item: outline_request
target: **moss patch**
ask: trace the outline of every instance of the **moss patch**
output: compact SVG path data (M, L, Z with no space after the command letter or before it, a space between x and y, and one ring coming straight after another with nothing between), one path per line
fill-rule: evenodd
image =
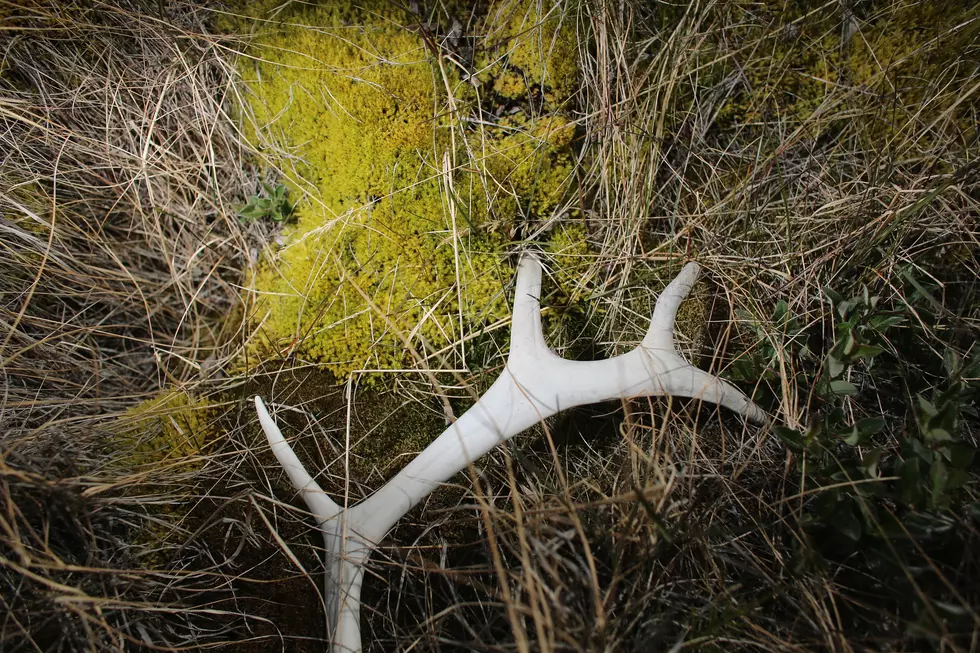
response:
M296 222L285 234L283 246L265 255L251 281L255 291L254 322L261 325L255 351L262 357L288 351L325 364L338 379L361 368L394 369L414 364L408 345L420 352L442 349L475 326L507 314L502 290L513 274L500 255L518 220L549 216L571 187L573 129L566 118L520 113L474 129L449 110L467 111L478 101L472 85L453 68L434 61L415 17L386 3L368 3L362 9L344 5L290 7L271 18L254 9L256 37L240 69L249 94L247 131L272 164L287 171L286 182L297 201ZM535 50L527 39L538 31L538 42L565 43L564 32L547 19L519 37L509 22L501 33L518 43L493 70L500 75L518 68L548 92L568 95L578 67L563 45ZM531 18L528 7L503 15L512 20ZM444 162L469 159L470 164L447 168Z
M214 417L211 405L207 400L196 398L182 391L170 390L153 399L146 400L129 409L120 419L117 444L129 452L118 459L128 466L154 465L161 462L188 459L188 464L200 466L193 458L204 452L209 441L215 437L212 422Z
M537 92L543 94L546 100L558 104L565 102L575 91L579 83L580 75L576 36L572 25L567 19L567 14L551 3L534 0L519 0L499 3L491 12L490 30L498 46L487 50L479 61L488 69L493 79L493 89L503 97L518 99Z
M830 135L845 129L862 132L870 139L869 147L881 148L881 138L901 135L906 147L913 144L907 139L913 134L926 135L920 126L934 122L934 138L951 129L970 134L975 128L970 106L952 107L953 99L923 104L924 97L936 97L935 89L969 78L976 71L975 43L979 32L976 7L967 2L856 3L841 16L841 6L827 5L815 10L805 4L775 0L749 8L732 7L728 10L742 14L741 29L730 31L717 50L708 47L700 56L713 57L717 63L708 63L710 83L718 89L733 88L716 117L723 128L739 125L762 133L761 124L777 117L796 125L810 123L813 129ZM824 118L831 115L846 115L847 125ZM842 102L849 110L839 110Z

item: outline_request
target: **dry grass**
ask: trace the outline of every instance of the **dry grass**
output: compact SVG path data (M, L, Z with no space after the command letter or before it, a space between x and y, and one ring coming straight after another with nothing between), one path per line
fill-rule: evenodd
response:
M247 651L324 649L317 540L262 441L243 396L273 391L301 451L333 491L345 488L341 446L411 412L441 419L430 379L410 374L396 380L391 410L348 401L308 364L287 357L236 376L251 327L239 288L273 227L237 220L237 205L260 188L249 153L236 130L234 59L246 45L210 32L214 15L190 3L38 3L0 3L0 234L0 602L0 647L9 651L163 649L219 646ZM847 292L866 284L892 304L916 306L906 275L926 280L940 308L922 323L916 346L937 362L948 349L969 355L978 325L977 12L965 7L906 57L946 63L931 75L886 64L857 80L845 74L822 75L815 93L807 52L868 50L885 62L885 42L872 36L902 2L817 6L795 18L757 6L586 3L563 14L579 31L584 80L576 112L582 136L578 194L565 209L582 208L593 248L555 304L581 299L586 316L554 311L565 332L596 335L598 354L615 351L639 332L665 271L691 257L706 267L707 333L687 335L701 367L718 370L772 347L774 375L754 388L768 409L789 427L805 426L822 408L813 390L816 373L772 310L783 299L818 351L834 342L834 320L823 286ZM572 412L480 462L476 490L464 475L404 521L386 541L365 588L365 640L371 650L610 651L644 650L977 650L977 517L954 514L964 552L956 565L923 553L904 568L929 611L922 568L932 566L967 623L941 620L928 637L914 637L905 608L858 591L876 575L853 555L810 564L807 553L818 548L801 524L810 505L795 459L773 435L691 402L645 400ZM213 402L203 418L213 434L199 456L121 466L119 416L161 388L181 388ZM846 401L849 415L884 415L894 427L882 450L892 456L913 421L885 379L864 371L865 394ZM467 343L486 363L473 377L439 378L457 413L500 363L503 324ZM387 470L371 469L349 487L359 497ZM564 213L526 236L561 228ZM556 345L573 353L586 346L572 337ZM976 423L965 420L963 438L975 445ZM784 92L813 103L804 112ZM964 489L975 504L976 483Z
M180 570L143 570L147 553L132 541L133 534L150 526L150 512L206 495L208 482L174 464L140 471L112 465L120 454L110 427L123 410L162 387L190 387L213 382L242 339L241 301L237 289L249 252L264 236L241 228L232 206L253 185L225 105L232 78L222 43L204 32L205 15L191 3L173 7L165 16L129 3L24 3L3 3L0 162L0 249L0 340L2 464L2 647L6 650L120 649L133 642L164 643L157 633L177 604L183 580Z

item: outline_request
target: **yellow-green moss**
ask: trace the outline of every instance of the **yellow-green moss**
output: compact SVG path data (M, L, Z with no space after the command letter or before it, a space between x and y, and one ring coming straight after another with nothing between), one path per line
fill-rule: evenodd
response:
M216 437L214 423L216 419L215 409L206 399L196 398L181 390L165 390L156 397L141 402L128 410L120 417L115 430L116 436L111 445L117 450L113 463L128 472L162 465L170 469L178 466L181 471L193 471L201 468L209 445ZM150 518L143 521L131 536L141 566L148 569L166 569L173 550L167 543L180 531L173 523L184 518L188 507L179 503L151 503L145 506Z
M787 0L772 0L750 8L731 7L738 29L731 29L717 50L707 46L698 56L704 57L712 84L723 88L726 79L736 80L737 88L720 109L716 118L723 127L730 125L748 127L772 120L787 121L795 125L810 121L814 137L833 124L829 117L846 114L847 125L836 125L865 135L881 148L880 137L901 133L906 141L911 137L931 137L929 131L920 128L943 115L957 99L950 94L936 101L943 80L972 75L977 63L961 56L965 48L978 37L977 10L966 2L913 2L895 1L856 8L869 14L848 16L850 28L842 30L840 7L831 4L817 10ZM957 121L944 121L939 126L957 126ZM923 124L918 128L906 126L915 120ZM821 106L832 109L821 114L816 113ZM965 117L968 109L962 106L959 113ZM968 127L960 120L959 129Z
M571 291L572 285L581 280L583 270L590 265L589 255L590 251L588 232L579 222L560 226L554 230L549 239L547 249L551 256L555 276L560 286L564 287Z
M50 192L45 189L37 182L23 179L18 173L0 168L0 186L6 189L10 209L3 212L3 216L18 227L37 236L46 237L50 230Z
M581 76L574 28L567 20L567 15L552 3L539 0L513 0L499 3L491 12L490 25L494 37L500 40L500 47L488 53L482 63L489 67L494 80L494 90L502 96L515 99L527 96L536 86L550 102L563 103L577 90Z
M462 166L447 189L442 161L464 155L463 143L451 140L446 87L457 88L458 79L450 66L447 81L432 60L420 35L402 26L412 21L389 3L368 3L364 9L341 5L291 7L255 27L256 37L241 68L255 127L245 131L259 148L267 142L272 162L294 172L286 181L296 202L296 223L285 233L285 245L264 257L251 281L255 290L254 323L261 324L255 350L261 354L290 351L329 365L338 378L360 368L400 368L412 363L405 340L418 350L441 348L461 337L460 329L506 314L502 290L511 275L500 254L507 229L496 229L499 223L549 214L570 187L572 126L564 119L548 116L534 120L515 115L465 137L481 171ZM549 19L543 22L541 39L559 38ZM546 67L536 74L547 83L552 74Z
M170 390L155 398L146 400L131 408L120 418L117 443L124 452L120 458L127 465L149 465L161 462L182 459L191 459L203 453L208 443L214 436L211 426L213 416L212 408L207 400L195 398L182 391Z
M561 116L548 116L533 121L520 114L500 120L496 128L472 136L472 149L478 155L482 174L491 180L491 188L483 188L476 184L467 188L477 188L469 193L470 204L478 214L494 218L495 222L513 223L518 218L534 219L549 216L565 196L572 185L573 167L571 145L574 134L574 124Z

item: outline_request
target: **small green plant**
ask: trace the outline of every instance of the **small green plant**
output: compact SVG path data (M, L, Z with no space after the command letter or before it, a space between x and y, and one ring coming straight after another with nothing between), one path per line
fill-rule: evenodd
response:
M251 196L246 205L239 210L240 220L244 223L267 219L279 223L284 222L291 216L293 208L287 198L287 187L281 183L273 187L263 182L264 196L256 195Z
M854 539L874 531L877 520L869 503L861 508L862 524L856 527L849 508L840 514L825 511L829 504L837 506L842 495L886 497L893 505L910 510L939 510L951 508L954 492L966 484L976 449L962 431L962 415L976 415L974 404L978 396L976 381L980 373L980 361L966 362L951 348L945 351L941 373L930 381L931 387L918 389L905 383L896 388L894 382L915 357L907 348L915 345L903 334L890 339L890 330L914 331L901 313L880 309L880 298L869 296L866 287L860 295L846 300L830 290L826 291L840 320L836 327L836 342L823 359L813 387L820 407L813 412L805 431L778 426L774 432L790 450L820 467L808 470L809 481L818 489L823 481L844 486L825 495L838 499L821 499L821 516ZM877 389L879 405L891 408L860 418L865 401L847 402L863 392L856 381L861 379ZM931 376L919 369L914 372L919 380ZM882 474L882 466L891 473Z
M774 433L792 454L798 479L792 485L801 489L796 500L794 567L801 575L830 570L835 583L852 599L849 617L867 625L881 609L905 617L907 636L935 643L972 627L972 614L958 592L958 561L964 561L980 510L974 489L977 481L976 448L971 426L975 419L980 363L975 356L960 356L950 344L936 338L943 330L941 316L928 311L937 304L920 282L910 281L912 291L890 303L864 289L848 299L827 288L823 291L833 307L834 340L820 345L820 335L803 330L782 302L768 325L755 325L757 333L768 334L762 345L735 370L738 376L765 380L778 378L777 359L780 355L802 373L812 393L806 428L774 427Z

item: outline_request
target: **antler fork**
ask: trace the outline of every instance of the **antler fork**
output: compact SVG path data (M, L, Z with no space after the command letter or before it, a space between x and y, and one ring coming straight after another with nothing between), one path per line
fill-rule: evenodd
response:
M327 554L326 599L333 653L361 651L359 615L361 585L366 561L381 539L400 518L438 486L501 443L561 410L611 399L661 395L696 398L722 405L756 422L765 422L766 414L732 385L691 365L679 355L674 344L673 329L677 309L691 289L699 273L699 265L689 262L658 298L649 328L640 345L628 353L600 361L579 362L561 359L544 343L539 304L542 272L538 259L526 255L519 264L513 313L511 349L505 369L483 397L382 488L357 505L344 508L330 499L300 463L258 396L254 398L261 424L275 455L315 517L323 536Z

